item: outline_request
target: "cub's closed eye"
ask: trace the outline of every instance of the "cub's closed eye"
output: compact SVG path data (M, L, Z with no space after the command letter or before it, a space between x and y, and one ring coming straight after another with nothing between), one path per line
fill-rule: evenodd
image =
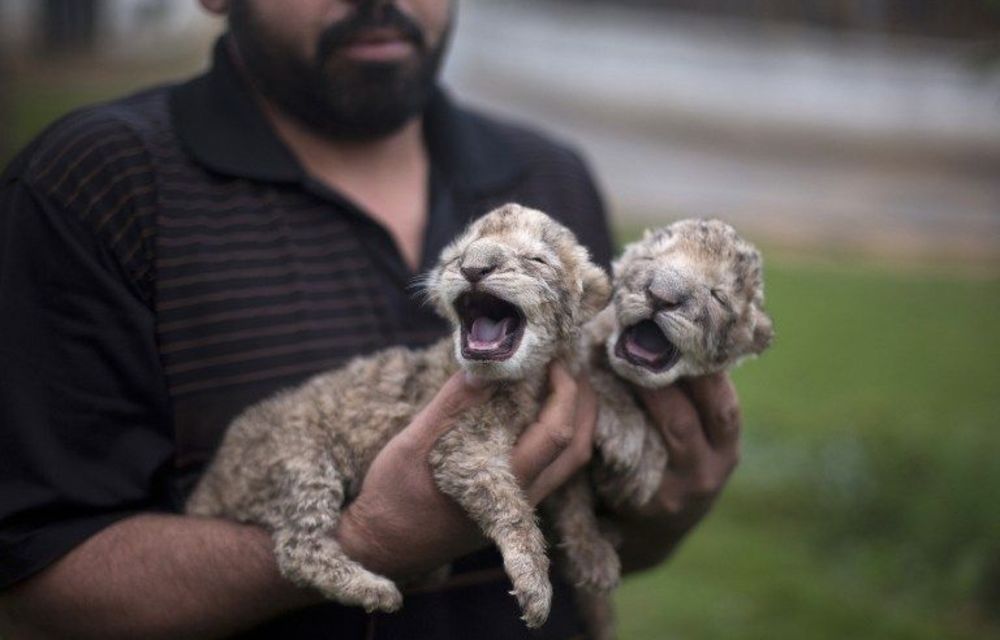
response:
M547 260L543 257L539 256L530 256L529 258L530 260L544 265L548 265L548 264Z
M728 301L725 296L720 290L716 289L711 289L710 292L713 297L722 305L728 308Z

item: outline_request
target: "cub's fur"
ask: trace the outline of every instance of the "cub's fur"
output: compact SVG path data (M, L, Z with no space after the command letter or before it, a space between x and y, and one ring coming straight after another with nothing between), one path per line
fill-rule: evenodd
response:
M664 387L683 377L703 375L731 368L745 358L763 352L770 344L773 333L771 320L764 311L762 259L757 249L727 224L718 220L685 219L655 231L647 231L642 239L627 246L613 267L613 302L585 326L584 337L591 374L602 405L595 438L600 458L597 467L603 470L600 494L613 504L639 506L648 501L659 484L667 460L663 442L622 380L646 388Z
M342 603L387 611L399 608L402 597L395 584L345 556L333 537L343 505L355 495L375 454L410 421L458 368L498 384L491 401L466 413L432 450L429 460L438 487L458 502L500 550L527 625L538 626L548 617L551 595L545 544L533 510L509 467L509 454L516 437L536 417L545 395L547 363L558 357L574 366L581 325L608 302L609 282L570 231L541 212L509 204L480 218L446 249L425 283L431 303L454 327L453 335L421 351L395 347L350 361L344 368L316 376L305 384L252 406L233 422L216 457L187 504L189 513L262 524L272 533L278 565L285 576ZM617 580L617 556L598 531L586 486L577 482L550 500L553 524L571 560L599 549Z
M628 383L647 388L665 387L682 377L702 375L730 368L746 357L763 352L772 340L772 322L764 311L762 261L759 252L727 224L718 220L682 220L658 230L647 231L642 239L627 246L613 268L613 302L585 327L583 343L591 378L601 404L595 439L597 457L591 466L598 495L611 506L637 508L650 500L660 485L668 457L661 434L638 403ZM599 594L583 601L596 638L603 639L614 637L609 599Z

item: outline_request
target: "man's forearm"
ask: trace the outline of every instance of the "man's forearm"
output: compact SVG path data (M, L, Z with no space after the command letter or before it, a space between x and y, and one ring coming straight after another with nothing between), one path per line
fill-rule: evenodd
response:
M16 638L49 637L151 638L166 637L216 637L240 631L284 612L319 601L318 594L299 589L281 577L273 557L270 536L261 529L222 520L180 516L147 514L131 517L102 530L46 570L0 595L3 625L0 634Z

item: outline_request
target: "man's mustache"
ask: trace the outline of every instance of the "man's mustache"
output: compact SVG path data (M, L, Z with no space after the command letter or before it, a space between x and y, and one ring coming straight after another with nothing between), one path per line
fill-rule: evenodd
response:
M403 39L412 43L419 50L425 50L424 36L419 26L408 16L396 7L395 3L382 0L364 0L359 2L353 14L329 26L321 35L317 50L317 61L322 64L338 49L346 46L357 40L363 33L376 29L392 29L398 31Z

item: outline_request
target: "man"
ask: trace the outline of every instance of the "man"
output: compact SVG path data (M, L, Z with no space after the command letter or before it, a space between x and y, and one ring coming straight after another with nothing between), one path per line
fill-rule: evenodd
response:
M372 569L398 579L452 561L455 575L442 589L411 592L401 613L376 617L328 602L285 581L276 570L267 533L256 527L179 515L184 499L233 416L252 402L352 356L393 344L422 345L442 335L446 326L412 297L411 280L470 218L512 199L547 211L571 227L601 262L610 260L610 243L603 211L589 174L574 152L530 132L458 108L434 84L455 10L447 0L201 0L206 9L229 18L230 33L217 44L212 70L198 78L71 114L34 141L7 169L0 192L0 417L0 632L15 637L213 637L242 633L250 637L528 637L493 553L484 544L458 509L435 490L423 458L454 416L489 394L456 376L375 461L336 534L346 551ZM727 378L719 376L645 397L671 452L671 466L661 491L643 514L614 514L626 529L625 562L634 568L659 562L700 518L736 463L739 407ZM513 466L528 495L537 503L587 461L596 411L592 392L557 364L550 370L551 394L537 421L522 436L513 454ZM578 638L581 628L566 586L557 579L552 617L537 637Z

